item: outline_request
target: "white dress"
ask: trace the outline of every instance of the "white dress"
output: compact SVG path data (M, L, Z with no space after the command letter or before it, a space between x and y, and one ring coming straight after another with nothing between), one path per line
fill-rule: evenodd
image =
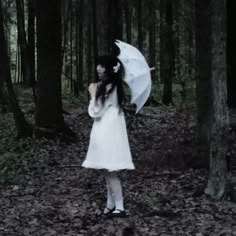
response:
M87 168L102 169L106 169L109 171L115 171L125 169L135 169L132 159L129 145L124 114L119 108L117 94L117 89L115 88L111 94L109 94L105 101L103 106L100 98L95 102L95 98L91 98L88 110L89 115L94 119L94 121L90 136L89 146L85 161L82 164L82 166Z

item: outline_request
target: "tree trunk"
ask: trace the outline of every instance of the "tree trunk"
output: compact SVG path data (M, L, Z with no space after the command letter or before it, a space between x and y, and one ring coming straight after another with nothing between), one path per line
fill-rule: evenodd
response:
M78 87L79 91L83 91L84 90L83 79L84 69L83 71L84 65L84 53L83 55L84 47L84 36L83 31L84 13L84 0L80 0L79 11L80 12L79 17L79 76Z
M29 65L31 73L31 78L30 76L31 83L30 81L31 87L32 85L34 100L36 104L36 100L35 81L35 0L28 0L28 43L29 61Z
M92 79L92 62L93 64L92 55L92 43L93 45L92 38L92 13L91 6L89 3L88 15L88 19L87 36L88 41L87 48L87 87L88 87ZM89 98L89 94L88 92L88 96Z
M156 26L155 7L155 3L153 0L149 0L148 4L149 22L149 58L149 63L150 67L156 67ZM152 73L153 78L156 78L156 71L155 69Z
M93 9L96 10L96 16L94 13L93 16L97 18L95 18L96 22L96 28L94 32L95 34L96 32L97 40L98 54L105 54L110 53L111 45L111 44L114 40L115 39L122 39L122 11L121 13L122 5L118 1L114 0L96 0Z
M94 62L94 71L96 75L96 68L98 53L98 44L97 40L98 42L97 35L97 13L96 4L96 0L92 0L92 16L93 32L93 44L94 48L93 46Z
M210 168L208 184L205 192L215 199L220 199L225 196L227 185L227 170L226 157L228 146L228 134L229 122L228 111L226 101L227 97L226 86L226 25L226 0L220 1L211 1L211 8L212 12L211 23L212 27L211 40L212 46L211 51L212 59L211 63L212 69L210 93L212 97L210 99L211 104L210 111L210 155Z
M10 68L8 54L7 56L7 51L5 35L3 23L2 8L2 1L0 0L0 79L5 81L9 96L9 100L12 110L14 117L15 122L17 131L17 136L20 137L24 137L31 136L32 134L32 128L30 124L26 122L24 115L21 110L20 108L14 92L13 86L11 80Z
M131 4L131 0L125 0L124 2L123 0L124 6L125 21L126 29L126 39L128 43L132 44L132 26L131 22L132 16Z
M74 9L73 4L73 0L69 0L71 1L71 7L70 24L70 75L69 79L70 85L70 91L72 92L74 90L73 75L73 11Z
M25 20L24 13L24 4L23 0L16 0L17 18L17 23L18 37L20 46L21 56L21 61L23 77L23 80L25 84L30 85L32 80L31 79L31 75L29 59L29 54L27 42L26 37L25 27L24 18Z
M94 0L95 2L94 10L96 10L96 15L94 20L96 21L96 32L94 32L95 36L97 39L97 51L98 55L106 54L109 53L110 49L109 40L110 39L109 32L109 21L111 21L111 19L108 20L108 13L109 1L107 0Z
M74 87L74 93L75 95L79 95L79 89L78 87L80 78L79 69L79 37L79 9L80 11L79 4L80 0L76 0L75 13L75 18L76 16L75 23L75 65L76 77L76 81Z
M67 51L67 46L68 42L67 41L67 37L69 25L68 22L69 24L70 17L69 17L72 5L71 7L71 1L62 1L62 16L63 20L62 18L63 24L62 22L63 30L62 28L63 35L63 39L62 56L62 62L65 56L66 59L67 55L66 53Z
M209 133L210 121L209 119L210 115L210 111L209 109L210 105L211 91L209 90L211 85L210 76L211 78L211 37L210 10L209 12L211 0L204 1L195 1L196 17L196 91L197 113L197 147L198 145L197 156L198 156L197 165L208 165L209 159Z
M164 0L160 0L160 8L159 12L160 16L160 27L159 38L160 44L159 42L160 54L159 56L160 60L160 80L162 84L164 82L165 66L164 68L165 63L164 63L166 59L165 58L166 45L165 40L166 23L165 20L165 4Z
M176 59L176 80L180 86L181 86L179 91L181 98L181 104L184 105L186 104L186 99L187 93L186 88L190 78L188 68L189 70L189 57L190 45L188 45L189 41L188 32L189 32L188 28L190 28L189 22L191 21L190 16L189 18L190 7L189 0L181 0L176 2L174 7L175 11L176 24L176 28L175 32L177 32L176 37L176 42L177 42L175 46L177 47L176 51L175 61Z
M142 7L143 0L137 0L137 16L138 20L137 18L138 24L138 47L141 52L143 49L143 37L144 39L143 34L143 5Z
M122 40L123 23L122 14L122 0L116 1L118 0L109 0L108 3L109 4L108 11L108 20L107 18L108 24L108 41L109 45L116 39Z
M174 75L174 53L173 30L173 17L172 0L161 0L164 2L162 2L164 9L164 22L161 24L164 24L164 28L162 32L162 41L161 43L163 48L161 58L161 76L164 83L164 85L162 101L165 105L169 105L173 103L172 96L172 82Z
M176 79L178 82L181 78L181 58L180 54L181 52L180 48L181 34L181 24L183 23L182 20L182 15L181 13L183 9L182 8L182 1L175 1L173 6L175 10L174 13L175 28L174 32L175 42L175 64L176 62L175 71Z
M192 80L194 77L194 45L194 36L195 38L194 31L194 23L195 17L194 10L195 12L194 4L194 0L190 0L192 1L188 2L190 9L190 19L191 19L189 23L188 32L188 43L189 47L188 52L188 62L189 66L188 71L189 78Z
M4 87L5 87L4 84L3 78L0 78L0 101L1 111L0 111L1 113L5 113L7 109L7 100Z
M16 81L18 83L24 82L22 80L22 75L21 60L21 54L20 50L19 39L17 41L17 60L18 58L17 63L17 67L16 65L17 69L17 73L18 71Z
M235 91L236 85L235 72L236 64L235 53L236 47L235 43L236 39L235 28L234 23L235 25L235 21L234 19L236 18L235 14L236 10L236 1L234 0L227 0L227 85L228 99L228 103L229 107L235 108L236 106L236 95Z
M45 0L36 0L37 32L37 73L38 77L37 86L37 92L38 96L36 105L36 109L35 124L36 122L35 133L35 137L45 136L51 138L58 134L58 131L64 131L65 124L64 123L64 119L62 113L61 84L62 58L61 37L62 39L61 30L61 0L53 0L49 1Z

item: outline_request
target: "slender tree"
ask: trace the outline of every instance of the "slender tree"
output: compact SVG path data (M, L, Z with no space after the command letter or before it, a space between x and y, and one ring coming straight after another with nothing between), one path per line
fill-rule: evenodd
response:
M108 43L110 43L114 41L115 39L119 39L122 40L123 25L122 10L122 1L124 0L118 0L120 1L114 0L109 0L108 3L109 4L108 9Z
M84 89L83 83L84 65L83 50L84 52L84 36L83 32L84 14L84 0L80 0L79 9L79 43L79 75L78 80L79 78L78 85L78 89L81 91L85 90Z
M92 79L93 74L92 73L92 68L93 64L92 55L93 55L92 50L92 17L91 2L89 2L90 6L88 10L88 15L87 20L88 18L87 36L88 41L87 48L87 87L88 87ZM88 92L88 96L89 98L89 94Z
M17 47L16 58L17 56L16 65L16 75L17 73L16 82L18 83L22 82L22 74L21 59L21 55L19 43L19 39L18 37L17 43Z
M194 44L194 39L195 35L194 29L195 13L194 0L189 0L191 1L186 0L184 1L187 6L188 11L187 28L187 36L188 34L187 42L188 48L187 46L188 52L187 50L188 56L187 54L188 60L188 77L191 79L195 76L193 75L194 71L194 54L195 48L194 50L195 45Z
M211 0L205 1L195 1L196 15L196 88L197 114L197 135L198 151L197 149L198 156L198 160L199 164L203 165L208 164L209 158L209 135L210 119L209 121L210 111L209 109L210 105L210 93L209 89L211 85L210 83L211 71L211 34L208 32L211 32L210 15L210 4Z
M234 69L236 68L236 64L235 53L234 53L236 49L235 40L236 42L235 26L234 27L235 21L236 1L234 0L227 0L227 81L228 103L229 107L235 108L236 106L236 95L235 90L236 86L235 73Z
M144 35L143 28L143 0L137 0L137 13L138 29L138 46L139 50L143 51L143 43L144 37L143 33Z
M70 90L73 91L74 89L73 72L73 44L73 19L74 11L73 0L70 0L71 2L70 20L70 66L69 64L70 70L69 82L70 84Z
M79 69L79 45L78 47L79 41L79 8L79 0L76 0L75 5L75 67L76 81L74 87L74 94L77 95L79 94L79 90L78 86L80 78Z
M94 53L93 52L95 61L94 65L96 65L96 61L98 56L98 47L97 30L97 13L96 4L96 0L91 0L92 2L92 16L93 32L93 45L94 45L93 49ZM96 75L96 68L94 68L94 71Z
M150 0L148 2L148 12L149 17L148 21L149 33L149 62L150 66L156 66L156 13L155 15L156 7L156 1ZM154 71L152 74L155 79L156 77L156 70L154 70Z
M71 3L73 2L69 1L62 1L62 22L63 30L62 28L63 35L63 39L62 56L62 61L64 57L66 58L67 56L66 51L67 53L68 39L67 41L68 36L68 32L70 16L71 8L72 8Z
M34 100L36 103L36 99L35 80L35 0L28 0L28 51L29 59L30 75L30 83L32 87L33 91Z
M161 58L160 65L161 69L160 74L162 80L164 84L163 94L162 101L165 105L168 105L173 103L172 94L172 83L174 75L174 54L173 29L173 13L172 0L161 0L161 11L163 11L163 13L161 12L161 42L161 47L163 47L161 53Z
M94 47L97 47L97 55L104 54L108 53L110 48L109 45L109 22L111 19L108 20L108 15L109 1L107 0L94 0L94 6L93 8L94 12L93 17L97 17L95 18L94 19L94 37L96 37L96 39L94 42L94 44L97 40L97 45Z
M20 108L17 100L15 94L13 86L11 80L11 75L10 71L9 58L7 52L7 48L4 29L3 23L2 8L2 0L0 0L0 80L4 80L5 83L7 88L9 97L9 101L11 106L14 117L15 122L17 131L17 136L20 137L24 137L31 136L32 134L32 129L31 125L27 122Z
M132 44L132 13L131 4L131 0L125 0L124 2L123 0L124 5L124 9L125 19L126 38L127 42Z
M17 23L18 37L21 55L21 64L23 76L23 79L24 83L30 85L32 80L31 78L31 74L29 58L29 51L26 36L25 26L24 7L24 1L22 0L16 0L17 19Z
M7 101L5 93L4 84L3 78L1 79L0 77L0 100L1 110L0 112L4 113L6 111L7 105Z
M92 36L91 17L91 13L89 19L88 36L88 45L87 62L87 74L88 72L87 87L90 84L92 76L92 62L93 64L92 57Z

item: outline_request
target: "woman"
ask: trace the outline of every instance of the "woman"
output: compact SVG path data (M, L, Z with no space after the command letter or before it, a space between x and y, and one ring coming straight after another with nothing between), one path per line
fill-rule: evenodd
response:
M124 207L121 183L117 176L116 171L135 168L132 159L128 139L124 114L122 108L124 94L122 86L123 78L123 68L122 64L117 57L110 55L99 57L97 67L98 82L90 84L89 91L91 98L88 110L89 115L94 119L94 121L90 136L90 141L88 150L85 161L83 162L82 166L87 168L102 169L107 170L105 175L107 186L107 204L104 210L104 214L111 217L116 216L122 217L127 215Z

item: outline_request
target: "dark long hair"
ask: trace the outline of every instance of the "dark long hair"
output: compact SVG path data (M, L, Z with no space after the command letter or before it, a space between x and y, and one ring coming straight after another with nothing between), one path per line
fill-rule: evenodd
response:
M107 96L108 97L116 87L117 88L118 102L119 106L122 107L124 96L123 85L122 87L123 80L124 70L123 66L121 62L116 56L112 55L102 55L104 56L99 56L97 60L97 65L100 65L105 68L104 79L102 79L101 83L98 87L98 89L96 95L96 99L101 98L103 105ZM118 71L115 72L113 67L118 65L118 63L120 63L120 67ZM111 83L111 87L107 92L106 90L106 86ZM98 80L97 78L97 82L101 82Z

